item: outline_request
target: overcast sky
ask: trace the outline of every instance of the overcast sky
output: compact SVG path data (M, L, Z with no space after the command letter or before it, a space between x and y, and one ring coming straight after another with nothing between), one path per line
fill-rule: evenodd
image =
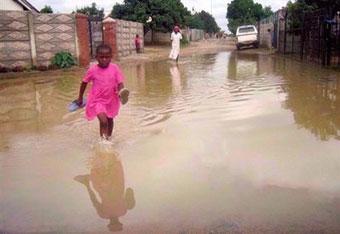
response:
M90 5L92 2L96 2L99 7L104 8L106 13L109 13L115 3L121 3L124 1L122 0L68 0L28 0L38 9L44 8L44 5L50 5L55 12L65 13L69 13L78 7L79 8ZM206 11L213 14L215 18L217 23L222 30L227 30L227 23L226 18L227 4L231 2L231 0L181 0L186 7L190 10L193 8L197 11L205 10ZM254 0L264 6L271 6L272 10L275 11L283 6L285 6L288 0Z

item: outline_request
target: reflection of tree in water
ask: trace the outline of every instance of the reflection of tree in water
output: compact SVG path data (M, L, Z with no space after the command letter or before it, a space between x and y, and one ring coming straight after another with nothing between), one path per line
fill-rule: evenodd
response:
M337 79L333 79L331 74L328 71L316 69L309 66L300 64L296 62L287 60L282 62L284 63L284 77L287 83L283 88L287 96L285 107L293 111L296 124L310 131L321 140L327 140L333 137L340 140L339 130L340 128L340 84Z

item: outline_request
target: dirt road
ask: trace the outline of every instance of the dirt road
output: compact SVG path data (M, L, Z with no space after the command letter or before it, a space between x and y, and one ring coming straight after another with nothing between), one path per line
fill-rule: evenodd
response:
M225 39L214 39L204 40L196 42L192 42L188 45L181 48L180 56L183 57L199 54L214 53L222 51L228 51L236 49L234 40L230 38ZM135 54L130 56L124 57L120 59L120 63L131 61L139 60L154 61L165 59L167 59L171 48L170 44L167 46L145 46L144 53L140 54Z

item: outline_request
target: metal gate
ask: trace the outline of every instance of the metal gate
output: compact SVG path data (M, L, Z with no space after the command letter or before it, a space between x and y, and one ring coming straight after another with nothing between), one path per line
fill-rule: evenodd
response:
M88 20L89 20L90 45L91 57L94 58L96 53L96 47L102 43L103 43L103 39L102 22L103 19L101 17L95 16L89 16Z
M303 60L312 61L329 66L331 65L340 66L340 12L338 11L332 14L329 10L324 9L320 9L312 12L306 12L303 16L303 21L300 28L291 28L289 19L286 13L285 20L285 24L284 37L282 42L283 44L283 53L298 56Z

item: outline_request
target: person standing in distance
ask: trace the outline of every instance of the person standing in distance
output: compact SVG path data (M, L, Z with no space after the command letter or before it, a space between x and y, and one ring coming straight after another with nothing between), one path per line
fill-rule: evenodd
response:
M175 26L173 32L171 34L172 48L170 53L169 58L178 62L180 50L180 40L182 40L182 36L180 32L180 28L177 26Z

